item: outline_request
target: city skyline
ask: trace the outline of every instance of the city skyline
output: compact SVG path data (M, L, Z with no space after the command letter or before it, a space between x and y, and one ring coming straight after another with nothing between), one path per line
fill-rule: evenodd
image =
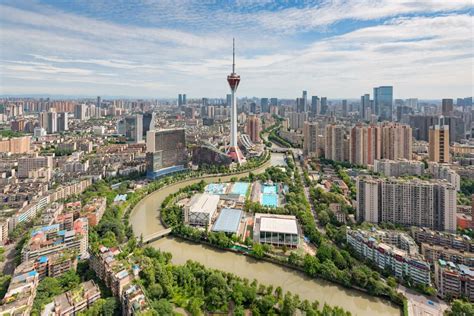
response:
M434 4L428 1L413 2L369 1L321 1L293 6L277 1L253 1L223 2L212 5L192 1L170 2L116 2L112 7L104 1L77 2L61 1L4 1L0 8L0 41L4 49L1 54L0 95L32 95L36 94L157 98L175 97L179 91L186 91L189 97L222 97L229 91L224 79L229 70L229 42L234 35L239 44L239 72L246 80L239 90L241 96L268 96L291 99L307 89L310 95L327 96L331 98L356 98L379 86L394 86L393 98L417 97L421 99L455 98L472 94L472 1L452 1Z

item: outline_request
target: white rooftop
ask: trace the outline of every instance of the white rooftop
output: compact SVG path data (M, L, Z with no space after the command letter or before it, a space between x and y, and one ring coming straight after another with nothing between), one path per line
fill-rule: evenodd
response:
M283 233L290 234L298 234L296 219L292 217L292 219L288 218L268 217L262 216L260 220L260 231L273 232Z
M195 212L212 214L216 211L220 198L220 196L206 193L203 193L203 194L196 196L192 199L190 207L190 212Z

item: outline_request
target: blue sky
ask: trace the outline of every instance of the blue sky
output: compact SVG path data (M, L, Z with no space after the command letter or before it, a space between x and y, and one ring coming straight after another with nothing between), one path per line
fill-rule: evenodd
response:
M333 98L356 98L379 85L393 85L396 98L436 98L469 96L473 94L474 33L471 0L437 0L279 1L268 0L204 1L178 0L171 1L137 0L59 0L43 1L21 0L0 0L0 94L51 94L96 96L173 97L180 93L187 93L188 97L222 97L229 91L225 79L231 68L232 36L237 40L237 71L242 78L238 93L243 96L294 98L306 89L310 95L321 95Z

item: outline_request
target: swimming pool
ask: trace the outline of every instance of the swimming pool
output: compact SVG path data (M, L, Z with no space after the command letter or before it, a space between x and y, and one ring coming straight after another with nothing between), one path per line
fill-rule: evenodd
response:
M226 193L225 192L226 184L220 183L211 183L206 186L205 191L206 193L217 194L217 195Z
M275 185L263 185L262 188L262 193L265 194L277 194L277 186Z
M277 194L269 193L263 193L261 196L261 203L263 206L270 207L277 207L278 205L278 196Z
M233 184L232 191L233 194L238 194L242 196L245 196L247 192L249 185L249 183L243 182L237 182Z

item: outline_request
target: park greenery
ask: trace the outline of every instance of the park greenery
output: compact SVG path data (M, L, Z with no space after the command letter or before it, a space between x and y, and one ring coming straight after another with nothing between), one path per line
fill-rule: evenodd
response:
M11 138L24 136L27 134L23 134L25 133L9 130L0 130L0 138Z

